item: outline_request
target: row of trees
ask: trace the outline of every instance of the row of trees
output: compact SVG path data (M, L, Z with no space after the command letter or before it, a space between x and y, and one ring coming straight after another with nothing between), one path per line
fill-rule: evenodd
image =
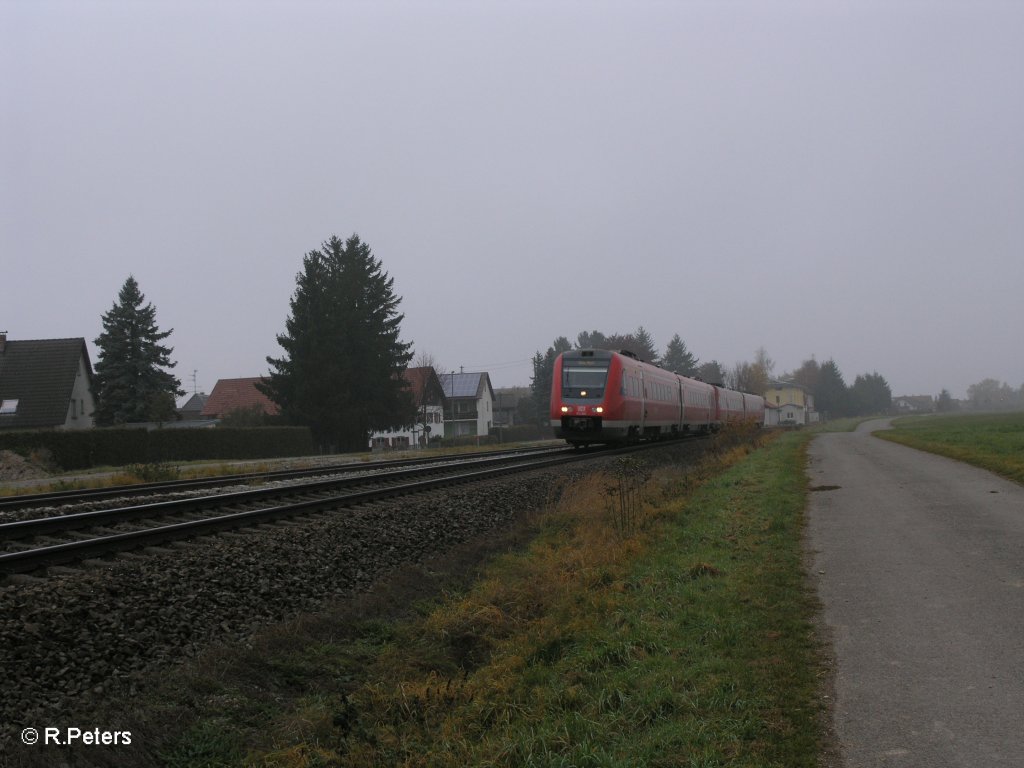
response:
M560 353L574 349L592 348L629 351L641 359L675 372L734 389L764 395L773 380L775 362L763 347L756 350L753 361L737 363L727 371L717 359L702 364L677 333L673 336L662 355L658 354L650 334L641 326L632 334L604 334L596 330L577 334L575 345L563 336L556 338L545 353L537 352L533 358L533 376L531 382L533 408L539 422L547 417L554 363ZM837 364L832 359L821 365L812 357L794 371L782 374L779 379L800 384L814 395L817 410L831 417L883 413L891 407L892 394L886 379L876 372L857 376L852 386L847 385Z
M794 371L783 374L782 379L796 383L804 387L814 395L815 406L818 411L828 417L869 415L887 412L891 408L892 400L891 388L885 378L876 372L856 376L852 386L847 386L838 364L832 358L820 365L813 356Z
M400 297L394 293L394 282L367 245L355 233L344 242L335 236L304 256L283 333L276 337L283 355L267 358L271 373L261 389L280 406L286 422L309 426L320 446L344 449L363 449L371 432L399 427L415 421L415 407L402 375L412 356L411 345L400 340ZM96 368L97 422L104 425L173 418L175 399L185 393L173 373L172 349L162 343L174 332L158 330L153 304L147 304L133 275L128 277L112 309L102 316L103 332L95 341L99 351ZM633 332L606 334L596 330L580 332L574 344L563 336L534 357L529 411L539 424L547 419L554 362L559 353L575 348L627 349L638 357L679 373L762 395L773 380L775 364L763 347L755 352L753 361L739 363L727 370L717 359L701 363L676 333L661 354L643 325ZM884 377L877 373L858 375L849 387L834 359L819 364L813 357L778 378L798 383L814 394L817 409L831 417L885 412L891 407L892 393ZM968 395L978 408L1022 407L1024 393L989 379L971 387ZM953 401L945 390L938 407Z
M985 411L1012 410L1024 409L1024 384L1018 389L1013 389L1007 383L989 378L967 387L967 402L973 409ZM954 410L959 405L953 401L948 391L944 390L939 399L940 409Z
M279 357L267 357L271 373L261 389L280 406L287 423L309 426L320 446L344 450L365 449L370 432L412 423L416 408L401 376L412 356L410 344L400 341L400 297L393 292L394 281L356 234L342 242L336 235L305 255L283 333L276 337L284 353ZM177 365L171 359L172 349L162 343L174 330L160 331L155 321L156 309L146 302L133 275L127 278L112 309L102 316L103 333L95 340L99 355L95 369L96 421L101 425L173 419L176 398L184 394L180 381L169 371Z

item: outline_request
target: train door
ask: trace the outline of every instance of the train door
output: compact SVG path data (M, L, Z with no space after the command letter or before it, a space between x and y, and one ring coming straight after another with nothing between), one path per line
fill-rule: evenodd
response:
M685 394L685 389L682 380L677 377L676 381L678 392L677 392L679 408L678 411L677 427L680 434L686 431Z
M644 375L644 371L641 368L639 371L640 395L641 400L639 434L642 437L645 433L647 414L647 383Z

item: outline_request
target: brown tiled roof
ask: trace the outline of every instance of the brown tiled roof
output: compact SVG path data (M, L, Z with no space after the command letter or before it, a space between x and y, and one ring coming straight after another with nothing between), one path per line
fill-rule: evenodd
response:
M444 395L435 370L431 367L406 368L402 376L408 384L417 407L424 405L424 399L427 404L442 404Z
M0 400L18 400L17 413L0 416L0 429L29 429L59 426L65 424L80 359L84 356L90 377L92 372L84 337L59 339L6 341L0 354Z
M255 385L265 379L261 377L226 379L218 380L204 406L201 415L205 417L219 418L234 410L241 409L249 409L255 406L260 406L265 414L275 416L280 414L279 406L257 389Z

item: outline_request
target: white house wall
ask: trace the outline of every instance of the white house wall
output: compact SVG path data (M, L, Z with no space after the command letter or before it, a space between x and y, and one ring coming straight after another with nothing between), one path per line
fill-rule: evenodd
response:
M95 403L89 382L89 376L84 356L79 358L78 367L66 418L63 428L69 430L93 428L94 422Z
M477 410L477 436L487 436L493 423L493 402L489 390L485 385L483 395L478 399Z
M384 432L376 432L371 435L370 445L373 446L374 441L381 439L387 439L390 444L397 438L400 442L403 438L410 447L418 447L419 439L422 435L422 424L418 424L414 433L411 426L401 430ZM432 415L433 421L428 425L432 428L428 435L428 439L438 436L444 436L444 415L442 406L427 406L428 421Z

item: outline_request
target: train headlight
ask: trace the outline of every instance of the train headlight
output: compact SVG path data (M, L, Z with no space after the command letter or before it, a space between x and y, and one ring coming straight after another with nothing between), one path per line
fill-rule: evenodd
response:
M585 390L581 390L580 395L582 397L586 397L587 395L587 391Z
M570 411L569 410L568 406L563 406L565 405L561 406L561 412L563 413L567 413Z
M595 412L599 414L602 414L604 410L602 406L598 406L595 408Z

